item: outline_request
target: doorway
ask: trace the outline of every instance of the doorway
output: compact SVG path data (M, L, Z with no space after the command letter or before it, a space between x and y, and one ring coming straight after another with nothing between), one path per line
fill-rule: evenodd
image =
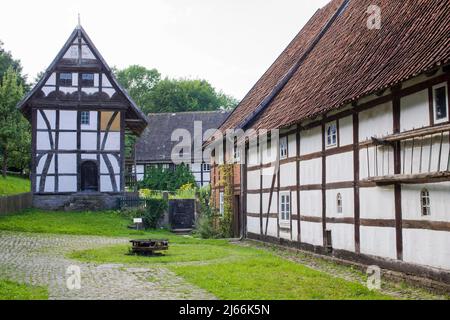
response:
M98 181L98 166L96 162L92 161L84 161L81 165L81 173L80 171L81 179L81 191L95 192L99 192Z

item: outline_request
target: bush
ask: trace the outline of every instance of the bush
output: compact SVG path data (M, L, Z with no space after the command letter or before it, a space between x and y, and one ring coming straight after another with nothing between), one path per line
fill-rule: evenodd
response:
M142 218L144 223L145 228L154 229L158 227L158 223L163 216L165 211L168 209L168 202L163 199L146 199L146 206L144 214Z
M186 165L182 164L177 166L174 170L165 169L157 167L153 167L148 169L145 174L144 180L140 184L140 188L154 190L175 191L179 189L183 186L189 184L195 185L195 179L193 175L189 169Z
M217 238L221 238L223 235L220 228L220 218L216 210L209 205L209 203L211 196L211 186L207 186L199 189L199 195L200 213L198 218L196 224L195 234L204 239Z

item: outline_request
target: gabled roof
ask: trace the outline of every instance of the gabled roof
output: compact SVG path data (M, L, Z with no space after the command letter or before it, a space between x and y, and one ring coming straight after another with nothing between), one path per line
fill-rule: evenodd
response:
M31 99L45 84L63 58L66 53L74 42L79 39L88 46L92 53L98 61L103 73L105 73L114 88L122 95L124 100L129 104L129 108L126 114L127 126L135 133L139 134L144 130L147 125L147 119L144 113L140 109L122 86L118 82L110 68L81 25L78 25L74 30L60 51L49 66L40 80L28 94L19 102L17 106L26 117L30 118L29 103ZM79 67L83 67L83 65L79 65Z
M219 128L230 112L218 111L205 111L203 112L165 113L155 114L148 114L149 125L136 143L136 161L141 162L166 163L172 163L171 154L173 147L180 142L171 142L172 133L177 129L184 129L190 132L192 139L194 139L194 122L199 121L202 123L202 136L207 130Z
M246 127L270 129L285 127L341 107L360 98L390 87L411 78L450 63L450 0L404 0L400 1L384 0L350 0L346 9L336 19L314 47L295 72L253 121ZM241 126L286 75L309 47L326 24L343 4L344 0L333 0L316 13L274 63L250 91L227 120L221 127L221 131ZM371 30L367 28L367 8L374 3L381 8L382 30Z

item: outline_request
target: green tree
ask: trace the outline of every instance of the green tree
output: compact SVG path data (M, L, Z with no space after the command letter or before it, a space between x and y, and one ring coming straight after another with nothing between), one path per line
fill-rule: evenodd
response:
M215 90L210 83L205 80L175 79L166 78L157 83L152 90L150 94L150 99L146 105L145 113L151 113L174 112L205 111L209 111L223 109L228 110L232 109L237 105L237 101L233 98Z
M25 166L28 161L29 157L30 131L28 122L23 117L16 107L17 104L23 96L24 92L20 79L13 67L9 67L4 75L0 85L0 151L2 155L2 173L5 178L8 165L13 159L15 167Z
M27 83L26 78L25 76L22 76L22 67L20 61L21 60L14 59L9 51L6 51L3 47L3 43L4 42L0 41L0 81L4 76L8 69L11 68L17 73L19 81L23 88L27 91L29 90L29 87Z
M133 99L138 105L141 109L145 110L150 100L150 95L153 88L156 84L160 81L161 77L160 73L155 69L148 69L142 66L138 65L133 65L121 70L114 69L114 71L118 81L128 92Z
M141 182L140 187L152 190L174 191L178 190L182 186L186 184L190 184L195 185L195 179L189 168L183 164L176 166L175 170L170 170L164 169L160 167L152 167L147 170L143 181Z

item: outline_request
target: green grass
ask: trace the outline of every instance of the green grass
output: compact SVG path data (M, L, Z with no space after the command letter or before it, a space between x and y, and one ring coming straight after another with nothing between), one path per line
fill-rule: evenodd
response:
M0 300L48 300L48 290L44 287L25 285L27 284L21 284L7 280L0 280Z
M18 177L8 176L4 179L0 174L0 196L4 196L16 194L25 193L30 191L30 181L27 179L20 178Z
M191 283L210 292L220 299L256 300L279 299L389 299L390 297L369 290L359 283L349 282L284 259L264 250L234 245L218 240L209 240L205 243L189 244L173 244L165 256L145 257L128 255L128 247L119 245L98 249L79 251L69 254L69 258L80 260L85 262L106 263L119 263L150 268L158 266L163 266L168 268Z

